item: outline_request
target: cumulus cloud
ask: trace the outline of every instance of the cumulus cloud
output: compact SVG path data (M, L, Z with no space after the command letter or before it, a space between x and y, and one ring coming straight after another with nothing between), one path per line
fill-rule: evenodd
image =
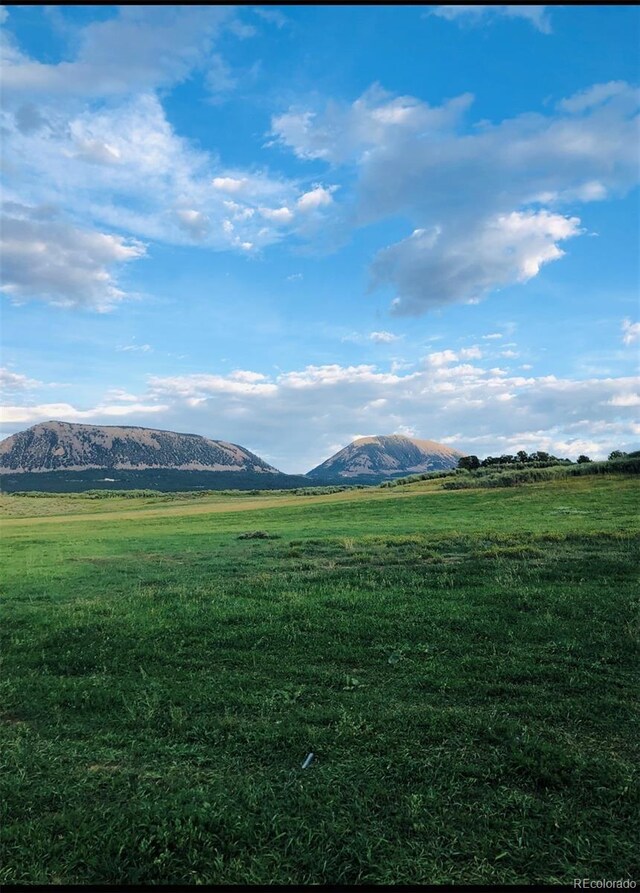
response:
M372 287L389 286L396 291L395 312L417 314L439 305L479 299L492 290L528 281L546 264L563 256L562 242L581 233L579 217L563 212L564 208L625 194L637 183L638 91L623 82L598 85L560 102L548 114L523 114L497 123L479 122L471 127L466 119L473 98L466 93L435 108L411 96L394 97L376 86L353 103L328 102L324 108L293 108L272 120L273 138L303 159L323 160L334 165L348 165L355 173L356 184L348 219L362 226L389 217L405 217L415 224L412 235L378 252L371 267Z
M624 193L638 182L638 161L627 141L637 139L638 91L626 85L615 91L594 92L590 103L577 108L561 106L547 115L528 113L493 124L485 123L472 128L464 127L461 119L456 133L452 128L421 130L407 139L385 139L362 160L361 189L363 213L375 219L379 215L404 210L418 214L433 213L441 224L450 216L458 219L463 212L475 218L513 211L530 204L559 205ZM392 191L387 188L392 167L398 176ZM596 181L599 185L595 195L593 185Z
M578 218L538 211L524 213L514 212L484 221L468 234L445 233L439 228L415 231L409 238L379 252L372 263L372 283L374 287L386 284L393 284L399 295L394 302L393 311L398 314L418 315L426 309L454 302L477 300L493 289L528 280L537 274L543 264L563 256L558 243L580 233Z
M238 12L223 8L172 7L122 7L113 17L73 30L77 49L74 58L52 65L27 58L8 31L3 38L3 159L17 189L10 197L25 204L67 207L79 229L107 229L142 239L181 245L197 244L215 250L255 253L302 227L308 237L331 201L331 189L261 171L223 168L214 153L201 150L176 133L165 114L157 89L179 82L198 69L208 89L226 92L234 85L224 58L214 50L216 38L226 28L235 28L236 36L248 36L238 25Z
M375 343L391 343L397 340L402 337L386 331L374 331L369 334L369 339Z
M234 194L246 191L248 184L248 178L244 177L215 177L212 182L214 189Z
M331 185L315 172L312 180L273 175L264 170L227 169L214 154L200 150L174 132L156 91L198 72L226 91L233 80L216 44L217 36L227 27L240 37L249 33L231 9L190 7L123 7L109 18L77 30L74 57L52 65L26 58L10 35L5 39L3 68L6 108L2 121L5 160L25 204L66 207L73 196L73 225L79 230L123 233L134 238L255 254L280 241L336 244L352 228L385 219L407 220L406 238L378 250L371 267L371 286L393 289L396 313L418 314L453 302L479 300L493 290L528 281L546 264L561 257L564 243L581 232L575 205L625 194L637 180L637 92L621 81L595 85L559 102L545 114L525 114L494 123L469 120L473 97L467 93L433 106L416 97L394 95L375 85L354 101L292 106L272 119L270 139L301 158L330 165ZM535 7L500 7L501 14L522 15L543 22Z
M110 310L118 303L131 296L119 287L113 267L144 257L146 249L140 242L111 234L82 229L58 220L41 220L29 213L37 209L23 209L21 214L14 205L11 213L5 213L2 218L0 253L2 260L2 291L18 304L29 299L45 300L62 307L85 307L100 311Z
M113 402L120 403L126 402L127 403L139 403L139 397L124 390L119 388L110 388L107 392L106 397L109 404Z
M423 360L428 366L438 368L448 366L452 363L470 359L482 359L483 355L479 346L475 345L469 348L464 348L458 351L454 351L450 349L430 353ZM456 371L460 372L473 367L459 366ZM494 374L499 374L500 370L494 369L490 371Z
M332 204L333 200L332 193L336 187L325 188L320 185L316 185L313 189L301 195L297 201L297 206L300 211L312 211Z
M513 18L520 18L529 22L538 30L546 34L551 33L551 25L546 6L542 5L440 5L431 10L431 14L448 20L476 24L499 16Z
M154 414L166 411L170 407L160 404L145 404L128 402L124 404L100 404L95 407L84 410L78 408L68 403L52 403L29 406L5 405L0 406L0 420L5 427L17 424L32 424L53 419L68 421L92 420L97 422L102 419L107 419Z
M299 198L306 209L327 205L323 190L309 195L298 182L255 171L223 170L213 176L219 165L215 156L195 148L173 131L157 95L141 94L107 106L67 112L53 107L47 110L47 126L22 129L10 113L4 113L5 138L4 159L16 173L23 202L65 207L73 195L73 217L128 233L139 238L177 244L197 244L218 250L247 250L246 245L260 249L281 239L283 231L295 229L295 215L292 210Z
M622 340L625 345L630 345L636 341L640 340L640 322L632 323L630 319L624 319L622 325L623 336Z
M275 142L292 150L299 158L324 160L334 163L343 163L357 158L370 147L383 145L391 140L396 141L413 134L446 130L452 126L472 101L472 94L466 94L438 107L432 107L411 96L395 97L377 84L352 103L328 102L323 110L311 110L292 107L286 112L273 118L271 136Z
M43 383L35 379L32 379L25 375L17 373L3 366L0 370L0 391L8 394L17 393L21 393L28 390L40 387Z
M631 407L640 406L640 393L623 393L613 397L610 402L612 406Z
M434 352L430 354L425 358L427 363L432 366L438 367L452 363L458 359L457 353L450 349L442 351Z
M293 219L294 215L292 211L287 207L283 207L275 209L263 207L259 209L260 214L267 219L273 221L287 223Z
M221 28L233 22L234 12L230 7L149 6L121 6L113 18L88 24L78 31L76 36L77 52L74 59L52 64L37 62L23 55L14 44L5 45L5 57L3 61L3 87L9 99L13 96L110 96L170 85L184 80L192 70L206 59Z
M571 114L578 114L601 105L614 97L625 97L629 92L629 85L624 81L612 81L591 86L584 90L580 91L568 98L561 100L557 107Z
M245 371L241 375L237 372L227 376L207 374L198 374L186 376L166 377L151 376L149 380L151 392L155 395L166 393L171 393L187 398L200 398L218 394L237 395L258 395L262 397L274 393L276 387L273 383L263 382L264 376L258 373L250 374Z

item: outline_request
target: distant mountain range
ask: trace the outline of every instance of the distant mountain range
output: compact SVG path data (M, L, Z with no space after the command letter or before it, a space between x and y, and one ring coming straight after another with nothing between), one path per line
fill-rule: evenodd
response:
M454 468L462 453L438 443L396 435L359 438L305 475L286 475L243 447L224 441L213 440L197 435L130 426L100 426L50 421L37 424L0 442L0 472L3 490L60 490L149 488L163 490L196 489L274 489L334 483L371 483L408 474Z

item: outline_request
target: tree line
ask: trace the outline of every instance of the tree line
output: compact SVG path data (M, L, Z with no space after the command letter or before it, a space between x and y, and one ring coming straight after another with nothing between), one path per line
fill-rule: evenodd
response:
M489 468L493 467L510 468L535 467L540 468L557 465L570 465L574 464L572 460L567 458L560 458L543 451L536 451L529 454L525 450L520 450L515 455L505 454L496 457L489 456L481 460L475 455L462 456L458 462L458 469L472 471L482 468ZM608 456L608 460L620 459L640 456L640 451L629 453L614 449ZM587 455L582 454L576 460L577 464L584 464L592 461Z

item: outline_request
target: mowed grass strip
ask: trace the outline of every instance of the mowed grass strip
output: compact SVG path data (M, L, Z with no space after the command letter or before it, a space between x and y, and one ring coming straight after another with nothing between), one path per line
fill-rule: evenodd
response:
M134 519L85 518L83 525L5 523L4 602L1 734L3 739L2 881L10 883L229 883L270 884L571 883L574 877L631 877L637 875L638 753L638 487L628 479L578 479L501 491L432 492L420 486L319 497L242 511L174 513ZM240 534L260 528L275 538L238 540ZM307 770L300 767L309 751L317 757Z

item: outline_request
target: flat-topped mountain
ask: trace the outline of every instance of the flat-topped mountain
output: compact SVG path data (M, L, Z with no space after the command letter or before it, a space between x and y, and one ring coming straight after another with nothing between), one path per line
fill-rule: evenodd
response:
M52 421L37 424L0 442L0 473L40 473L56 471L84 471L90 469L134 470L157 469L169 469L185 471L226 472L248 472L258 474L279 474L278 470L243 447L223 441L211 440L202 436L139 427L119 426L100 426Z
M445 445L433 441L417 439L399 435L380 435L359 438L307 473L308 477L320 480L349 479L361 478L382 479L426 472L455 468L462 453Z

